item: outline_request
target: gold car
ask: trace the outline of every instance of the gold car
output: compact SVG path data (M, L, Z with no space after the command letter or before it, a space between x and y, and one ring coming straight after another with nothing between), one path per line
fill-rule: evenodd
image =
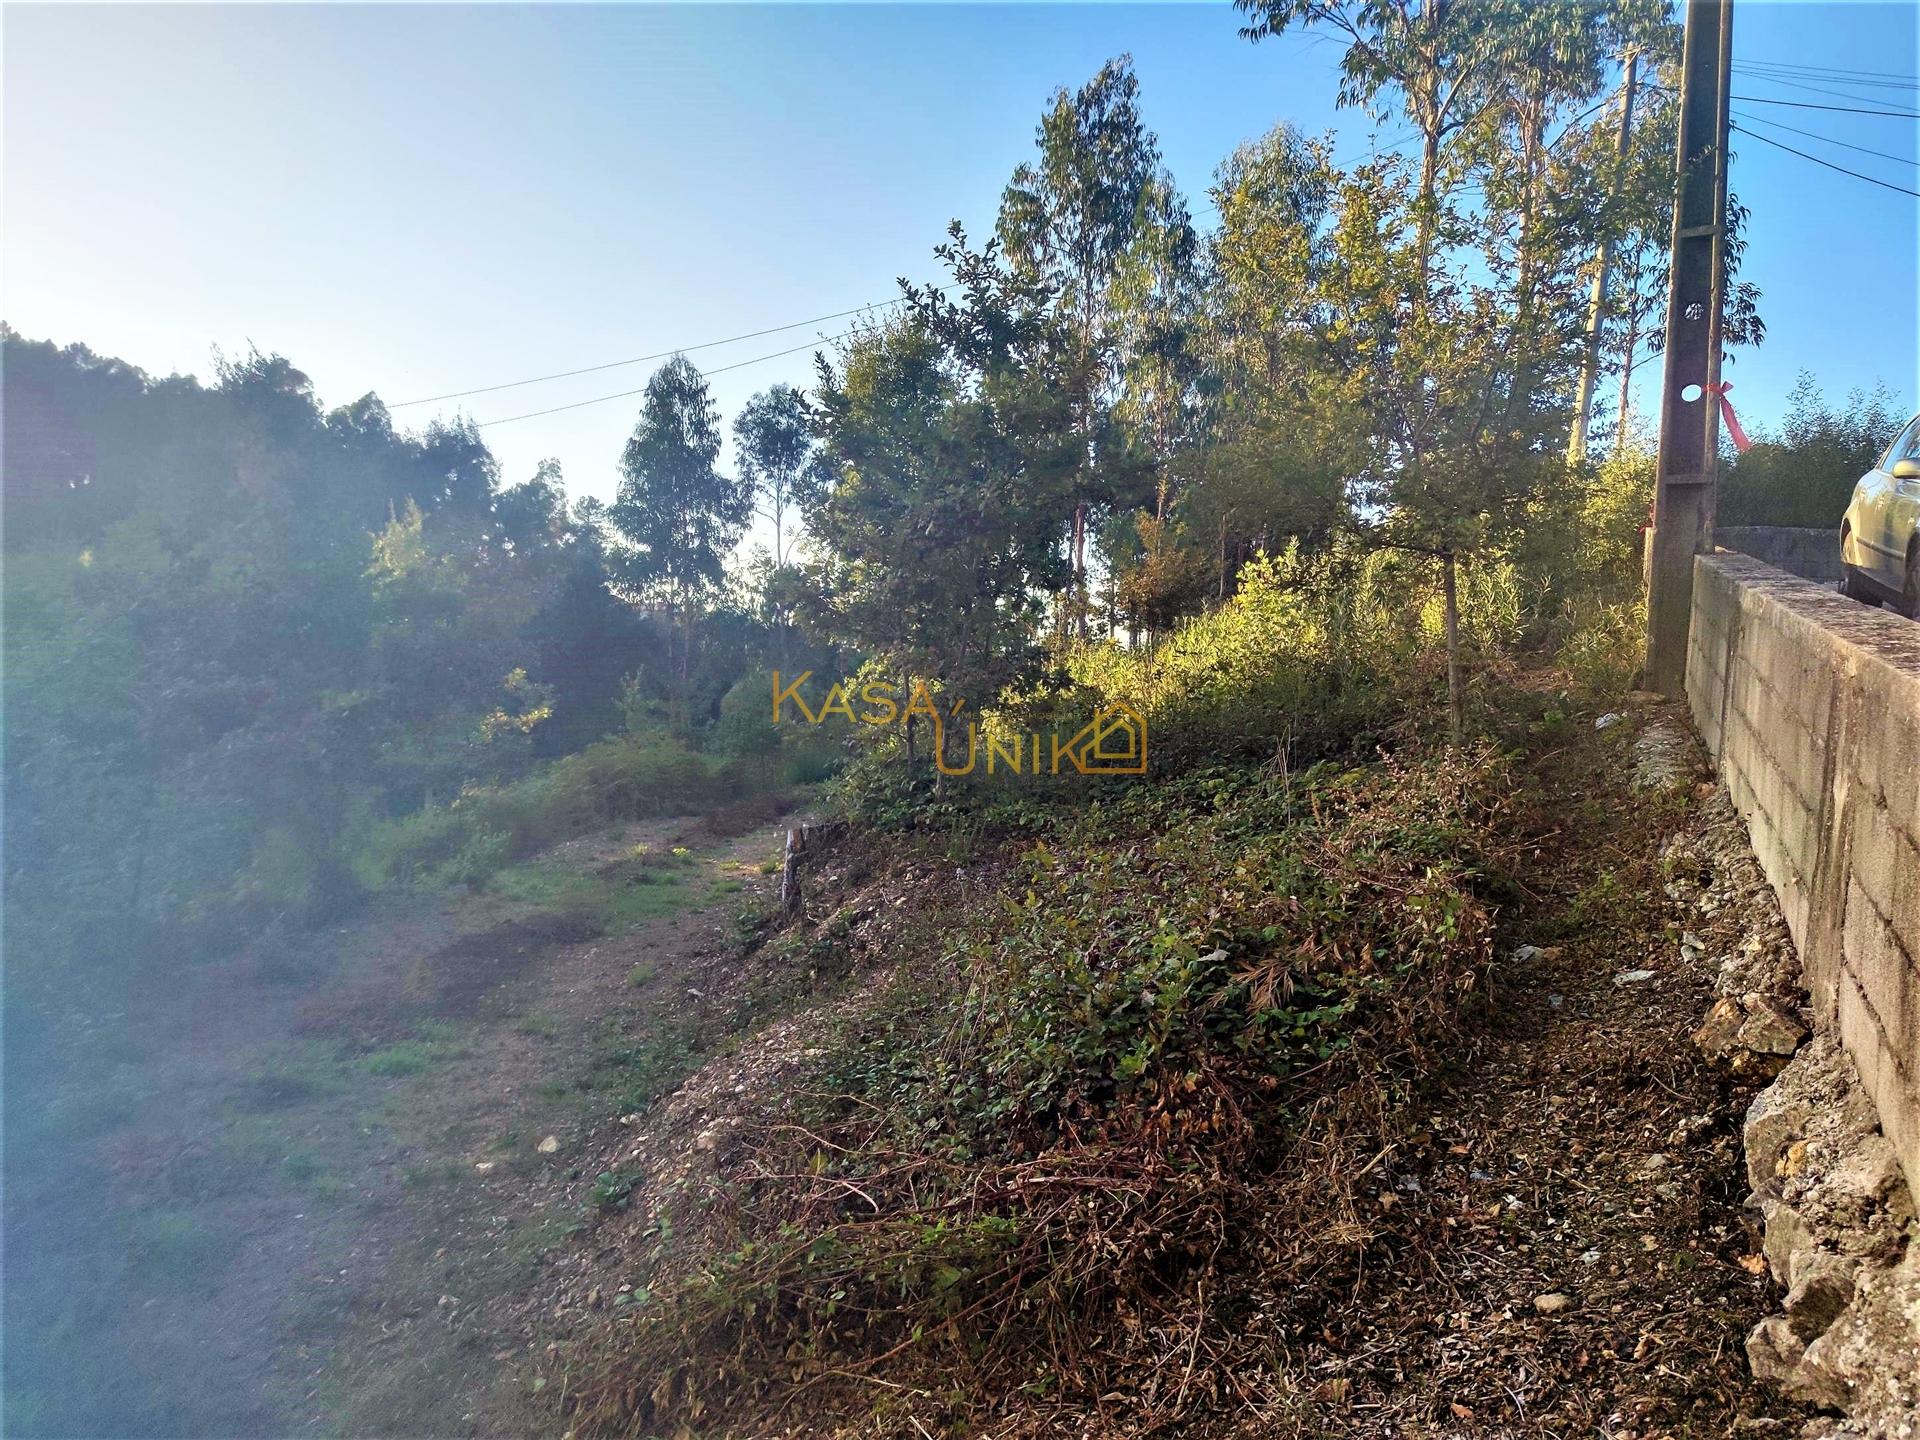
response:
M1842 524L1841 539L1843 569L1842 592L1871 605L1885 601L1904 614L1920 620L1920 419L1917 415L1888 448L1875 468L1858 480Z

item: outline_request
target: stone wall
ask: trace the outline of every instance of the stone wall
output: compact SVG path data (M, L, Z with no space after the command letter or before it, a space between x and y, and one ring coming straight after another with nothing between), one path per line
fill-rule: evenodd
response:
M1795 576L1818 582L1837 583L1842 576L1838 525L1833 528L1753 527L1718 527L1715 532L1715 541L1718 547L1757 559Z
M1852 1057L1913 1191L1920 1194L1920 624L1866 607L1741 554L1722 553L1697 558L1687 683L1691 712L1753 841L1753 848L1789 923L1821 1029L1837 1036Z

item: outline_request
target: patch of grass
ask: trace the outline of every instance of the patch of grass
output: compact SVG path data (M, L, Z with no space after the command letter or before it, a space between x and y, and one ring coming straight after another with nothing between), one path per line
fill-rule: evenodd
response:
M321 1180L325 1173L324 1163L316 1156L307 1151L295 1151L285 1156L281 1163L281 1172L292 1184L311 1185Z
M597 874L558 860L536 860L502 869L493 878L486 893L474 901L495 919L539 913L570 915L583 919L603 934L622 935L650 921L688 908L704 898L687 873L696 862L682 859L631 858Z
M414 1038L372 1052L360 1058L359 1067L373 1076L398 1077L419 1074L457 1058L465 1052L452 1027L432 1023L422 1026Z
M231 1242L199 1216L182 1210L159 1209L136 1212L129 1222L129 1254L136 1273L148 1282L172 1288L209 1292L216 1288L231 1258Z
M402 1182L409 1189L424 1189L456 1182L466 1177L466 1169L459 1161L447 1158L409 1164L402 1170Z
M671 1023L656 1033L636 1037L622 1033L616 1021L608 1020L591 1043L576 1088L587 1093L612 1097L614 1105L622 1113L643 1111L677 1087L697 1066L698 1060L693 1045L694 1028L689 1022Z
M337 1049L327 1044L311 1043L279 1059L269 1061L239 1085L233 1102L243 1111L257 1112L285 1109L339 1093L345 1082L345 1065Z
M516 1033L531 1038L552 1039L562 1031L559 1017L548 1011L530 1011L518 1018L513 1025Z
M639 988L651 983L656 974L656 966L651 962L642 961L634 965L629 972L626 983L631 987Z

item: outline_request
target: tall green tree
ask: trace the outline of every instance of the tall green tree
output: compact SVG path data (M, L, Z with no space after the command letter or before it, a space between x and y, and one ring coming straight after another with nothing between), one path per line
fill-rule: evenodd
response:
M1061 389L1044 382L1054 349L1050 318L1029 291L985 254L969 251L957 231L954 245L942 247L963 294L951 300L940 290L911 291L905 311L859 332L822 371L816 394L821 441L807 522L823 553L814 571L815 605L825 627L903 677L931 681L949 703L964 699L975 711L992 704L1007 685L1034 680L1045 664L1038 641L1043 599L1066 579L1057 536L1070 502L1075 446Z
M778 384L752 397L735 419L734 434L742 481L751 486L775 532L773 563L776 568L786 565L785 518L795 499L795 487L802 482L812 447L811 420L804 396L790 385Z
M1087 609L1087 561L1090 511L1113 498L1119 456L1112 411L1125 363L1118 282L1131 268L1138 316L1153 325L1168 317L1162 302L1177 293L1196 246L1186 207L1162 164L1157 139L1142 121L1130 56L1109 61L1078 91L1056 90L1036 132L1039 158L1018 167L1002 198L996 235L1015 276L1050 288L1060 323L1056 334L1063 351L1057 369L1071 403L1070 423L1080 448L1076 499L1067 536L1072 588L1058 614L1064 628L1085 632ZM1161 375L1163 394L1178 393L1179 386Z
M744 479L722 475L717 466L721 445L718 411L703 375L683 356L675 356L656 370L646 385L638 421L621 457L619 484L607 517L624 544L620 577L634 596L661 604L681 637L676 671L682 688L679 722L688 723L684 690L690 674L691 650L699 600L722 583L726 562L751 519L753 491Z
M1346 38L1338 100L1341 105L1363 107L1383 119L1394 100L1421 140L1414 196L1414 304L1422 305L1445 197L1443 162L1448 140L1476 122L1494 102L1493 72L1513 41L1512 26L1525 0L1281 0L1235 0L1235 8L1250 18L1240 33L1252 42L1281 35L1291 28L1325 27Z

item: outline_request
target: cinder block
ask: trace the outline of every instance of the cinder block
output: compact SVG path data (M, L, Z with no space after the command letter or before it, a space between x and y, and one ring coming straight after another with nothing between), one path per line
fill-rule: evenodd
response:
M1742 555L1724 553L1696 560L1694 648L1688 663L1689 702L1798 947L1814 1006L1824 1028L1837 1033L1855 1060L1911 1183L1920 1191L1920 857L1920 633L1905 619L1866 609Z
M1860 1073L1865 1089L1874 1102L1882 1128L1898 1154L1910 1187L1920 1193L1920 1098L1894 1062L1890 1044L1868 1001L1851 975L1842 974L1838 987L1835 1026L1841 1040Z
M1920 1077L1920 968L1911 949L1902 942L1883 913L1856 883L1849 888L1843 944L1847 969L1871 1006L1894 1050L1893 1061L1911 1081Z

